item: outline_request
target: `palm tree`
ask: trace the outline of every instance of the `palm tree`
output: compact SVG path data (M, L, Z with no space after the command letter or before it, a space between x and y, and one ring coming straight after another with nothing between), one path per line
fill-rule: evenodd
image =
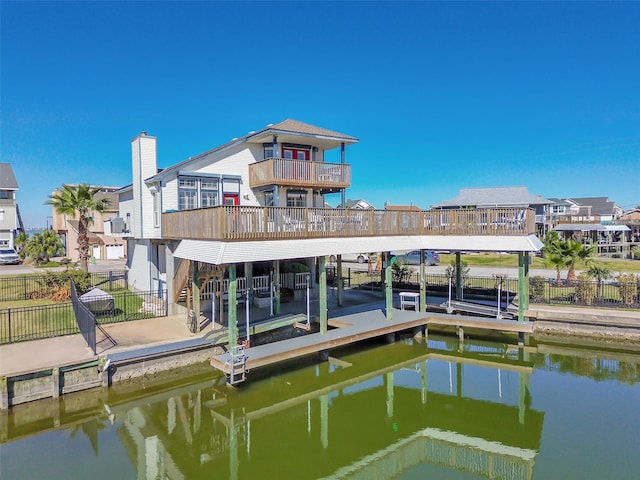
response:
M29 258L33 259L35 263L48 263L51 257L59 254L63 247L60 237L57 233L51 230L44 230L31 236L25 246L25 253Z
M586 245L581 242L570 239L569 238L561 247L562 252L566 258L566 263L569 269L567 275L567 282L572 283L576 280L575 269L576 263L581 262L585 262L588 266L591 262L591 258L595 252L596 248L594 245Z
M562 283L561 276L561 269L567 266L567 261L563 251L563 246L565 241L561 239L556 231L549 231L544 238L544 246L542 251L544 256L545 263L554 267L555 267L557 275L556 278L556 284L559 285Z
M562 285L561 272L562 268L567 267L567 262L565 256L558 252L554 252L550 253L548 251L545 255L545 263L553 266L556 270L556 285Z
M17 235L14 240L14 245L18 254L20 255L20 258L25 259L25 249L27 244L29 240L29 237L23 229Z
M604 266L602 266L592 263L589 268L587 272L588 275L597 279L598 284L597 287L597 297L600 298L601 296L602 286L603 280L610 278L612 274L611 270Z
M106 197L96 201L95 197L102 189L102 187L91 187L88 183L75 186L63 185L61 190L51 195L49 201L44 203L50 205L55 209L57 213L72 216L78 220L78 247L80 263L80 268L88 272L89 245L88 232L88 228L93 222L93 212L103 213L109 206L109 201Z

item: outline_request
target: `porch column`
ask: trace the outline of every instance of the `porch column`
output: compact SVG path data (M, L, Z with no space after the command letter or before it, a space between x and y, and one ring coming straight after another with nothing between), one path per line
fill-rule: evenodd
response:
M419 308L422 313L426 312L426 295L425 262L425 250L421 248L420 253L420 270L419 274L420 274L419 284L420 304Z
M457 251L455 255L456 255L456 264L455 268L456 274L456 300L462 300L462 275L461 256L461 252Z
M281 289L280 280L280 264L277 259L273 264L273 278L274 298L274 302L273 309L274 315L280 315L280 287Z
M193 299L193 312L195 316L196 322L196 333L200 333L200 323L201 301L201 292L198 263L197 261L192 261L190 266L191 266L192 287Z
M529 307L529 256L528 252L519 252L518 257L518 322L525 322L525 312Z
M273 155L275 158L279 158L278 151L278 137L277 135L273 135Z
M343 303L343 299L344 295L342 277L342 260L341 255L337 255L336 270L336 279L335 277L337 288L337 305L342 307Z
M228 329L229 347L230 349L238 343L237 311L237 288L236 267L235 263L228 266L229 277L228 290Z
M390 321L393 317L393 302L392 279L392 269L390 260L390 256L389 252L383 252L384 258L383 257L384 280L385 295L386 311L386 319Z
M245 291L246 296L249 296L249 300L253 299L249 295L253 293L253 271L252 266L254 265L250 262L244 262L244 268L246 283L246 293Z
M327 318L327 286L326 263L325 265L326 260L324 256L318 257L319 281L319 310L320 334L326 334L328 329L327 326L328 321Z

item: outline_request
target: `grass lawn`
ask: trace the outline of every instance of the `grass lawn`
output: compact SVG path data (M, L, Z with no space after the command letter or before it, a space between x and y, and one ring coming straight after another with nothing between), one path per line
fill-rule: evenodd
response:
M71 302L52 303L50 299L41 299L37 300L31 300L7 302L0 302L0 345L12 341L33 339L77 333L78 330ZM142 311L143 299L133 292L123 289L113 290L115 302L115 311L113 315L97 316L96 320L99 324L120 322L135 319L155 317L154 313ZM37 307L24 309L19 307ZM11 307L11 313L6 309Z
M464 254L460 257L468 266L511 267L517 268L518 264L518 254L513 254L480 253L478 254ZM614 273L622 272L633 273L640 273L640 261L636 260L611 259L597 258L597 257L592 260L599 265L608 268ZM543 258L536 256L531 256L531 263L530 268L549 269L555 269L552 265L546 264ZM451 261L455 261L455 254L440 254L441 265L449 265ZM577 269L584 269L585 265L578 264Z

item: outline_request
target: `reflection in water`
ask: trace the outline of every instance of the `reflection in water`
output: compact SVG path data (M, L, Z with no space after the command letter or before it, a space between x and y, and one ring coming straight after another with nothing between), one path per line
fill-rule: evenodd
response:
M590 354L591 371L574 358L588 359L587 350L575 350L576 356L567 358L567 346L544 345L523 350L489 342L467 342L462 349L451 339L432 336L427 346L414 340L376 347L360 352L343 351L330 361L284 372L262 372L263 377L237 389L227 387L223 378L210 371L191 378L122 395L115 389L70 397L61 401L14 408L2 427L4 448L45 441L61 463L80 435L88 439L94 460L85 455L75 466L76 478L101 478L97 464L130 465L139 479L262 478L396 478L416 465L431 466L472 474L481 478L531 479L539 456L545 413L532 407L531 376L537 370L570 370L570 365L580 365L571 373L590 376L601 365L630 384L637 383L639 358L630 354L610 352L607 357ZM3 474L41 467L24 464L19 457L3 458ZM68 443L50 440L48 436L60 430L69 430ZM64 468L52 465L48 478L61 478Z

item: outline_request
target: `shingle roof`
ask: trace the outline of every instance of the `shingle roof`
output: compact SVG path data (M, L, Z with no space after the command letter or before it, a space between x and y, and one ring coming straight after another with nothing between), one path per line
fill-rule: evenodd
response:
M268 132L286 132L295 134L314 135L346 140L350 142L358 142L358 138L344 134L315 126L291 119L288 119L278 123L270 125L259 131L255 132L251 132L243 137L235 138L229 142L189 158L162 170L162 173L168 173L180 170L184 167L193 163L206 156L229 147L234 144L238 144L263 135ZM157 174L145 180L150 180L159 176L161 172Z
M479 208L502 207L524 207L528 206L549 204L554 203L549 200L539 195L534 195L530 194L525 186L516 186L514 187L504 187L474 188L460 189L460 194L455 198L438 203L432 206L432 208L474 207Z
M394 211L414 211L418 212L422 211L418 206L414 205L394 205L386 204L384 207L385 210Z
M18 190L19 188L13 171L10 163L0 163L0 189L7 190Z
M357 140L357 138L344 134L308 124L292 119L288 119L279 123L269 126L260 133L269 130L273 130L284 131L294 133L300 133L314 135L320 135L330 137L340 138L348 140Z
M615 203L610 201L609 201L607 197L575 197L566 199L580 206L591 207L591 214L596 215L612 215L615 210Z

